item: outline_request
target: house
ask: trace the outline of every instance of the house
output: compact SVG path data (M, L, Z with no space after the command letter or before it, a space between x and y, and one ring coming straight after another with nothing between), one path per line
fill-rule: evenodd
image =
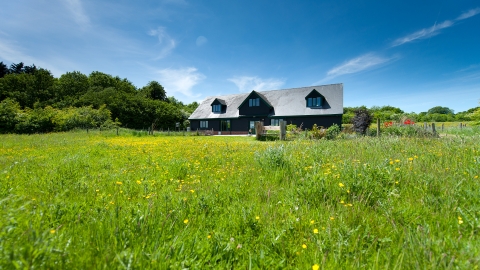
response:
M287 124L303 125L303 128L311 129L315 123L319 126L328 127L334 124L341 125L343 112L343 84L336 84L317 86L313 86L280 90L258 91L253 90L249 93L207 97L189 117L191 130L213 130L215 133L220 132L223 134L247 134L250 130L253 134L255 121L263 121L265 125L278 125L281 120L287 121Z

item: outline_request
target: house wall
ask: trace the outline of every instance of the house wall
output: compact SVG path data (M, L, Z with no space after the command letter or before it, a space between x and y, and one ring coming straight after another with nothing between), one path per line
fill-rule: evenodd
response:
M315 124L320 127L328 128L334 124L341 126L342 119L342 115L326 115L324 116L309 116L287 117L276 117L276 119L282 119L288 123L286 124L294 124L298 126L302 125L302 129L306 129L306 128L310 130L313 126ZM250 121L264 121L265 125L270 125L270 118L264 117L243 117L239 118L230 119L231 134L244 134L248 133ZM213 129L215 133L216 132L220 131L220 125L221 119L204 119L208 121L208 131ZM200 128L200 120L190 120L191 131L202 130L206 130L206 128ZM223 131L222 134L230 134L230 131Z
M265 116L269 114L272 110L271 106L270 106L264 102L262 98L255 94L251 94L250 96L246 98L244 103L239 107L239 115L243 115L248 116L252 115L253 116L265 115ZM249 106L249 99L253 99L251 98L260 98L260 106L256 106L252 107Z

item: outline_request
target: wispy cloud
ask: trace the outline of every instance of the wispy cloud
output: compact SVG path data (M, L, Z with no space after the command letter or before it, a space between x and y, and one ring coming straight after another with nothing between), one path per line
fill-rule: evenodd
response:
M237 77L234 77L227 80L234 83L238 87L241 92L248 92L254 90L260 91L265 90L272 90L280 88L286 81L282 79L271 78L267 79L262 79L256 76L252 77L246 76L241 76Z
M187 67L189 68L177 69L171 69L169 68L156 71L159 76L158 81L160 81L167 91L168 95L172 95L174 93L180 93L188 97L198 97L202 95L200 94L194 95L191 90L193 86L194 86L207 77L199 72L193 67Z
M174 39L170 37L168 33L167 32L165 27L159 27L155 30L150 30L148 34L151 36L153 36L157 37L159 42L158 44L160 47L160 51L156 59L161 59L168 55L176 46L176 43Z
M88 27L90 24L90 20L88 16L87 16L85 12L82 4L80 0L63 0L65 1L60 1L63 3L73 16L74 21L80 26L84 28Z
M431 37L436 35L440 33L440 30L446 28L450 27L454 25L454 22L448 20L438 24L436 24L431 27L422 29L406 36L397 39L392 43L392 47L400 46L400 45L411 42L418 39L423 39Z
M207 38L203 36L199 36L196 40L196 45L200 47L201 46L207 43L208 41L208 39Z
M480 14L480 8L476 8L470 10L463 13L453 21L447 20L439 24L435 23L433 26L419 30L413 33L397 39L393 43L392 41L391 47L394 47L402 45L406 43L409 43L419 39L425 39L439 34L440 30L451 27L458 21L464 20L477 15Z
M474 16L478 14L480 14L480 8L474 8L476 9L472 9L463 13L458 17L456 19L457 21L466 19Z
M356 73L386 63L394 58L385 58L372 53L369 53L352 59L345 62L344 63L333 68L327 72L327 77L331 79L331 78L346 74Z

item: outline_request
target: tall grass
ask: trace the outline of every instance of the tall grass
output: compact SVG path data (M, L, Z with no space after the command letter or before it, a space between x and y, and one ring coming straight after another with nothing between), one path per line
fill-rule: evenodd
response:
M0 268L49 268L82 269L118 268L135 269L283 268L310 269L316 264L325 269L365 268L370 269L473 269L480 264L479 218L480 214L480 146L476 137L449 137L437 139L399 138L388 137L325 141L259 142L250 137L181 137L124 135L115 137L114 132L79 132L42 135L1 135L0 142Z

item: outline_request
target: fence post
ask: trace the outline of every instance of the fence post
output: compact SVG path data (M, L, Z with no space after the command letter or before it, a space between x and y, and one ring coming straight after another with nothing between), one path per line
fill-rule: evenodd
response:
M261 137L263 132L263 126L261 121L256 121L255 123L256 139L259 140L260 140Z
M280 140L285 140L286 130L286 121L280 121Z
M436 134L435 123L432 123L432 130L433 134Z
M442 133L444 130L444 124L443 122L441 127Z
M167 132L168 136L170 136L170 131L168 127L168 134Z
M427 130L427 124L428 123L424 122L424 129Z
M381 136L380 135L380 118L377 118L377 137Z
M460 129L462 129L463 123L460 123L459 125Z
M118 137L119 133L119 127L117 127L116 130L116 134Z

